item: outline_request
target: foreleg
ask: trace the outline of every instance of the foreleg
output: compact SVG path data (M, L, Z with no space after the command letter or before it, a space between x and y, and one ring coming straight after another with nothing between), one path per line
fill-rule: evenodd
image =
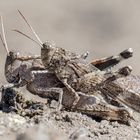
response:
M62 82L68 90L70 94L73 94L75 98L75 99L73 103L72 108L76 105L80 98L77 92L67 83L67 79L64 79L60 81L62 81Z
M17 88L22 87L28 84L28 82L26 80L22 79L19 83L15 83L14 86L15 87Z
M20 56L18 55L16 59L22 61L26 61L36 59L41 59L41 56L40 55L36 55L30 56L31 55L25 56Z

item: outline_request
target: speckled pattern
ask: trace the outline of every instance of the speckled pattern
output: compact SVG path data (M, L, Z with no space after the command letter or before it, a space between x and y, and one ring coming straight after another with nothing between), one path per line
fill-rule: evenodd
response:
M133 47L135 54L134 58L126 62L125 65L132 65L134 74L140 74L139 66L140 54L140 17L139 19L140 11L140 0L130 1L124 1L120 0L114 1L108 0L104 1L94 0L90 0L86 2L82 0L72 0L68 1L64 0L43 0L39 1L31 0L26 0L22 1L16 0L8 1L10 0L3 0L0 4L0 12L3 16L6 29L6 36L8 43L10 49L19 50L23 53L26 52L31 52L37 55L40 49L30 41L12 32L11 29L16 28L21 30L28 34L29 30L25 26L17 14L17 9L23 11L34 27L42 40L52 40L59 45L78 52L79 53L84 53L87 49L90 53L90 59L95 58L99 58L109 56L129 47ZM56 140L68 140L69 136L78 129L80 130L84 128L85 132L82 131L86 136L77 140L127 140L125 139L134 140L140 140L140 115L134 112L135 121L132 121L132 125L130 126L123 125L116 122L111 122L105 121L97 122L93 119L85 115L78 113L64 111L56 114L55 109L48 108L44 115L43 125L34 127L32 124L26 123L28 127L26 127L24 118L13 114L6 114L0 111L0 140L39 140L37 139L45 140L53 140L49 137L50 131L53 136L56 136ZM0 78L1 84L7 83L3 71L5 59L5 50L1 46L0 55L0 64L1 68L0 73ZM139 93L139 76L132 79L128 77L130 81L130 85L134 84L134 87L138 87L133 89ZM124 79L119 81L127 89L127 81ZM19 126L22 128L22 133L17 137ZM24 94L28 91L21 89ZM38 95L31 98L38 99ZM32 94L27 94L28 99ZM63 137L65 132L66 138ZM28 135L27 137L23 135ZM11 130L15 129L15 131Z
M122 87L129 91L136 93L139 93L140 95L140 76L132 75L128 76L127 77L118 79L116 83L117 83Z

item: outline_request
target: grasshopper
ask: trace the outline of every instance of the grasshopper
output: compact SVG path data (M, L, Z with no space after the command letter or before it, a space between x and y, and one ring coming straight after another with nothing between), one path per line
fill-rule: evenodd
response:
M36 73L34 81L31 83L30 84L28 90L29 88L32 93L37 93L40 97L47 98L49 97L50 98L58 100L58 98L59 98L57 93L62 92L64 92L62 101L62 105L67 109L80 112L85 114L99 117L103 119L112 120L116 120L120 121L124 123L128 122L129 118L131 118L131 114L127 110L122 107L118 107L114 106L108 104L105 99L101 97L99 92L96 93L96 95L91 95L89 96L77 91L77 93L80 97L80 98L75 107L73 108L71 108L75 99L73 95L69 93L69 92L64 86L61 82L61 85L60 82L58 78L52 73L47 72L49 73L47 73L42 73L41 75L37 73ZM56 87L61 87L62 89L57 90L59 89L51 88L55 86ZM121 68L120 73L124 70L122 69ZM48 87L50 87L50 91L48 91ZM39 81L41 82L38 82Z
M36 55L32 56L20 56L19 52L11 51L9 51L5 35L3 20L2 15L1 17L2 32L2 36L0 33L0 38L5 49L6 49L7 55L5 65L5 76L8 83L12 83L15 86L19 87L25 85L27 80L32 80L31 71L31 69L37 69L39 70L44 69L40 61L41 60L36 61L38 60L36 59L40 59L40 56ZM32 59L32 61L28 61L31 59Z
M121 69L118 72L112 73L111 77L109 73L105 73L101 74L101 71L100 72L97 68L93 70L92 71L91 73L85 72L83 76L80 72L80 75L78 71L79 69L75 66L78 66L77 58L70 56L75 56L68 52L64 52L66 51L62 49L63 55L66 56L70 57L70 61L75 62L73 66L70 65L70 68L72 68L72 70L76 71L77 76L76 79L78 84L76 86L76 91L78 95L79 97L80 95L79 93L84 91L84 94L86 93L85 89L89 95L91 91L92 96L97 97L98 97L101 93L101 96L99 97L103 97L102 94L104 94L104 96L108 95L112 97L113 98L121 104L122 103L123 103L134 109L138 111L140 111L136 108L140 106L139 105L137 101L136 105L134 108L133 106L135 103L133 102L131 106L131 101L128 105L128 99L130 100L132 96L130 98L122 98L122 96L123 95L125 95L124 89L119 86L119 89L122 89L122 91L120 92L121 98L119 98L118 97L113 94L113 96L111 96L111 94L106 93L108 92L112 92L112 91L116 94L118 92L118 86L113 82L117 79L118 81L120 77L125 77L130 74L131 70L131 68L129 67L125 67ZM49 56L50 57L52 56L51 52L52 53L50 49L54 50L50 47L52 45L48 43L46 45L45 43L41 46L47 45L44 47L47 51L46 50L47 54L49 51L49 55L45 58L48 64L48 62L50 62ZM58 80L60 80L59 78L54 71L54 78L52 79L58 78L57 80L60 82L62 82L62 83L66 90L68 94L66 97L68 99L69 95L73 97L73 101L75 100L71 93L70 95L71 90L68 90L67 86L65 87L65 84L61 81ZM130 48L128 51L124 51L123 53L120 53L119 57L124 58L122 54L127 58L132 52ZM98 68L99 66L99 64L110 64L105 61L101 61L101 63L98 61L93 61L93 63L92 64L97 66ZM53 67L54 63L58 64L59 62L60 61L56 59L53 63L46 67L48 69L53 70ZM46 90L44 90L44 93L39 94L42 96L48 96L48 94L45 94ZM111 88L115 89L109 91L107 88L108 84ZM43 83L47 85L39 84L44 88L45 85L46 86L48 87L47 82ZM100 68L101 70L104 69L105 69L104 65L102 65ZM99 83L97 78L97 83L96 81L96 74L98 79L99 77ZM120 61L113 63L110 65L115 64L114 65ZM133 93L128 92L128 95L130 95ZM82 65L80 62L80 68L82 68L81 65ZM88 109L83 110L86 112ZM63 98L65 99L65 93ZM79 102L81 98L81 96L80 99L77 101ZM61 100L64 105L63 101L65 100ZM60 48L60 53L61 53L61 49ZM40 90L40 89L38 90L43 91L42 89ZM139 101L139 98L136 100ZM112 87L112 83L114 84ZM83 95L83 96L87 96L87 95ZM61 55L60 54L60 59L61 57ZM106 67L111 66L109 65ZM90 95L89 98L91 99ZM119 99L120 100L117 100L115 99ZM122 102L125 101L126 99L126 102ZM105 106L108 105L107 103ZM48 50L46 49L47 47L48 49ZM111 57L110 61L112 59ZM96 65L97 63L98 65L98 66ZM94 81L93 82L93 83L90 82ZM52 87L51 84L50 87ZM97 92L97 93L95 92L96 90ZM72 106L72 104L69 105ZM78 110L77 107L76 110ZM39 75L38 76L40 79ZM83 82L84 84L81 83ZM88 83L87 85L85 84ZM82 87L80 86L83 85ZM77 91L79 90L79 92L78 92ZM99 116L103 113L100 114ZM109 117L111 114L108 116ZM66 60L65 58L64 60ZM105 58L104 60L106 60ZM119 59L121 60L123 59ZM47 77L46 75L45 77ZM140 96L136 96L138 97ZM95 111L96 109L93 111ZM131 75L130 76L131 78ZM54 87L54 84L53 85ZM87 87L88 86L90 87ZM92 90L93 89L95 90ZM99 93L100 91L100 94ZM55 95L56 97L56 94ZM121 114L120 115L121 117Z
M44 77L47 72L48 74L48 70L45 70L40 59L41 59L41 57L37 55L29 56L23 56L18 53L20 52L10 51L9 51L6 39L4 28L3 19L1 15L2 34L2 36L0 33L0 37L3 45L6 50L7 54L5 65L5 75L7 82L12 84L4 85L5 89L7 87L21 87L26 86L27 90L35 94L38 94L38 88L37 86L39 85L40 81L38 77L38 76L42 78L43 75ZM58 82L58 80L54 81L54 88L53 88L48 85L48 89L46 89L46 92L55 91L59 91L60 95L60 100L61 98L61 89L62 83ZM88 57L88 52L85 53L81 55L73 54L73 56L78 58L81 59L86 59L87 55ZM50 72L50 76L55 77ZM36 72L37 74L37 79L35 76ZM32 40L37 43L36 41L30 38Z
M120 53L119 57L115 58L111 57L108 59L101 59L101 61L94 61L89 65L81 63L80 64L79 59L77 63L77 59L74 54L74 53L67 51L66 50L55 46L49 42L43 43L42 42L39 38L35 32L33 28L26 19L20 11L19 12L20 14L25 21L27 23L31 30L35 35L41 46L42 44L41 51L41 56L42 62L46 69L52 71L56 76L64 85L70 92L70 93L74 95L75 97L74 105L76 104L79 99L79 97L74 88L72 87L75 87L78 81L76 80L86 74L93 72L94 73L98 72L97 71L101 72L100 71L98 68L98 67L102 70L110 66L110 67L115 65L121 61L122 59L126 59L132 56L132 49L129 49L121 53ZM14 30L18 32L20 31ZM93 66L94 65L96 66Z
M125 109L124 108L120 108L110 105L105 102L103 98L102 99L99 95L101 94L92 95L89 96L84 94L80 92L77 92L78 96L80 97L76 105L73 109L78 111L84 113L100 117L104 119L111 120L122 120L125 122L127 121L130 116L129 112ZM58 99L56 92L58 92L58 88L60 89L59 91L60 93L60 90L64 90L64 94L62 102L65 108L71 108L72 104L75 99L67 88L65 88L65 85L60 81L59 80L54 73L45 72L41 71L40 72L35 68L35 70L32 66L29 72L34 72L35 76L33 80L28 81L27 88L30 91L39 95L43 97L48 96L46 97L50 96L48 93L49 92L48 87L50 87L51 96L53 96L55 96L52 98L56 98ZM79 62L79 59L75 58L76 55L74 53L71 55L71 53L67 53L68 56L72 56L71 58L73 60L74 57L74 61ZM17 61L29 60L29 57L28 59L23 57L18 57ZM99 69L93 67L95 69L93 70ZM56 93L53 95L52 94L52 93ZM85 56L87 55L83 55L81 56ZM19 78L20 80L20 76L19 74ZM44 83L41 82L45 81L44 82ZM54 87L56 88L51 88Z
M89 97L85 95L78 93L80 95L80 99L79 101L73 110L90 115L100 117L103 119L111 120L115 120L120 121L124 123L128 123L130 116L131 116L128 111L122 108L114 107L110 105L105 104L105 103L100 101L97 97L91 96ZM41 75L38 73L36 73L35 78L32 82L30 81L27 85L27 89L31 92L35 94L35 93L42 97L47 97L55 99L57 99L59 98L57 93L61 92L61 89L58 89L64 87L62 83L60 83L60 82L54 74L46 72L47 73L43 72L45 73L41 73ZM73 102L73 96L69 96L72 95L67 92L65 88L65 92L62 104L67 109L71 109L71 106ZM3 97L7 96L7 88L6 88L2 90ZM18 80L9 80L8 78L9 82L16 84L18 83ZM5 100L4 100L5 98L2 98L2 100L1 102L5 104L7 103L7 99ZM49 92L48 87L49 89L50 87L50 95ZM9 97L14 97L10 93L11 96ZM19 63L19 59L14 61L18 61ZM21 63L18 64L20 64L19 67L21 67ZM45 81L45 85L43 83L43 81ZM11 100L10 98L10 101L14 101L16 100ZM19 78L20 80L20 76L18 73ZM57 88L52 88L52 87L56 87ZM47 86L45 87L47 88L43 87L43 86ZM17 76L16 74L15 78ZM20 85L21 87L21 84ZM72 100L69 100L70 99Z

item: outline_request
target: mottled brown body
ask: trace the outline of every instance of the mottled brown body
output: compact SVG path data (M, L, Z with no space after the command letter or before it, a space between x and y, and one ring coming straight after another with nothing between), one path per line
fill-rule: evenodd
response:
M129 120L130 115L128 110L122 107L113 106L107 102L100 92L94 92L94 94L89 96L84 94L85 93L78 92L78 94L80 97L79 101L78 102L74 108L71 108L72 104L75 99L73 95L69 93L69 91L65 88L62 86L65 86L57 83L60 82L54 74L53 75L48 73L46 73L42 78L38 75L37 77L37 73L35 76L37 81L35 81L29 85L29 86L28 90L31 91L44 98L48 98L57 99L58 101L59 95L59 91L55 91L53 90L49 91L45 90L48 89L45 84L46 82L48 85L48 87L50 87L54 88L54 85L59 86L63 87L63 91L64 91L62 102L63 107L67 109L76 111L90 115L100 117L103 119L112 120L119 120L123 122L125 122ZM44 80L44 84L42 83L38 84L37 80L39 77L40 81ZM48 78L44 79L44 76ZM52 78L53 76L53 80ZM35 88L32 88L33 87Z
M102 72L97 68L92 64L94 63L88 64L86 61L85 63L80 61L79 58L75 57L76 55L72 55L75 54L61 48L57 47L48 42L47 42L43 44L43 48L41 48L41 56L42 62L46 69L52 71L53 71L56 76L65 86L70 92L71 95L72 93L75 97L74 105L76 104L79 99L78 94L77 95L76 91L84 92L82 93L89 94L91 91L93 95L95 91L97 91L95 86L101 83L105 80L105 76L104 76L106 72ZM128 50L123 51L125 55L126 51L129 55L130 58L132 55L132 51L129 52L129 48ZM107 59L105 62L100 63L101 65L104 63L104 67L106 63L107 64L106 67L108 67ZM117 60L119 61L122 56L120 55L118 55ZM110 63L110 61L112 59L108 59ZM112 66L112 62L110 65ZM73 56L75 56L74 57L70 57Z
M97 98L97 95L95 96L90 97L82 94L81 96L80 94L80 99L77 104L73 109L83 113L95 116L101 117L102 119L115 120L121 120L120 112L126 112L125 115L129 117L129 113L127 110L111 106L112 105L107 105L104 101L99 98ZM52 89L53 88L59 87L60 88L64 87L64 86L57 78L53 73L41 73L41 74L37 72L34 76L35 76L35 80L34 78L33 81L28 82L27 87L27 88L29 91L42 97L50 97L54 99L58 99L59 97L59 90L55 90L57 91L55 93L54 90L48 90L48 88ZM63 97L62 104L65 108L70 109L71 109L71 107L75 98L70 94L69 94L68 90L65 89L64 95ZM37 69L33 69L38 67L31 67L31 63L25 61L27 65L27 63L29 63L28 68L33 71L34 70L36 71ZM124 122L128 121L128 118L130 117L127 118L123 116L123 118L125 118ZM24 72L26 72L25 70ZM98 104L97 102L98 100Z
M61 48L56 47L51 44L47 42L46 44L43 44L43 48L41 50L41 56L42 62L46 69L48 69L52 70L59 80L63 83L70 93L71 95L71 93L75 96L75 100L72 107L76 105L79 99L77 92L81 92L90 95L90 94L94 95L96 92L100 91L101 94L106 97L108 101L108 97L118 102L117 98L113 98L111 97L113 96L106 92L114 92L115 95L118 89L118 85L113 84L112 82L117 79L128 76L127 72L131 69L127 68L129 69L125 69L121 68L120 73L116 73L110 72L111 76L105 72L103 72L98 69L93 65L91 69L91 64L87 65L87 63L82 63L79 61L77 61L77 58L71 59L70 54L71 53ZM128 57L128 55L132 54L132 52L127 50L126 52L126 49L123 53L119 53L122 54ZM127 101L123 102L118 101L120 104L123 103L129 106L130 106L130 102L129 104L128 102L127 98L124 97L123 100L127 100ZM112 87L113 88L109 90L111 91L105 91L108 90L108 86ZM137 107L133 107L134 109L138 111L136 108L140 105L136 104ZM123 88L120 94L124 96L123 90ZM66 55L69 54L68 56ZM115 88L116 85L116 90Z
M23 14L18 10L18 11L20 15L26 23L33 33L38 41L38 43L41 47L41 56L42 62L46 69L49 70L55 74L56 76L63 84L76 98L74 102L75 105L79 99L78 95L75 90L75 86L77 88L81 87L78 84L81 83L82 80L78 80L83 76L91 72L92 72L93 77L92 75L91 81L95 81L98 84L94 83L95 85L93 86L93 82L90 87L92 87L91 89L97 85L99 84L96 79L95 76L96 73L97 75L97 80L100 75L102 75L99 71L98 75L97 72L99 69L101 70L112 67L120 62L125 59L132 57L133 52L134 51L130 48L122 52L118 55L114 57L114 56L109 57L107 58L101 59L98 61L92 61L90 65L86 64L88 63L83 64L83 60L82 63L78 63L80 62L77 54L64 50L66 49L60 48L55 46L49 42L43 43L42 42L31 25L27 20ZM103 81L104 78L102 78L100 82ZM87 85L83 87L86 88ZM28 36L24 34L26 37Z
M54 73L49 73L45 70L44 69L41 63L40 59L38 60L34 58L34 59L30 56L26 57L22 56L17 56L13 59L9 59L9 55L7 60L12 60L11 62L6 63L5 70L9 75L10 79L11 77L10 74L15 75L11 78L15 78L19 77L17 81L15 79L10 81L11 82L15 81L17 82L14 82L15 85L22 86L26 85L27 89L29 91L42 97L48 97L54 99L59 99L59 93L64 90L62 89L65 87L55 75ZM123 122L126 122L125 123L129 120L130 116L129 112L126 109L117 107L107 104L105 100L100 96L96 94L92 96L88 96L81 93L76 93L80 96L79 100L76 105L73 109L82 113L95 116L100 117L103 119L112 120L118 120L122 121L122 117L123 119L124 117ZM64 108L71 109L72 106L75 99L73 95L71 95L69 91L65 88L63 97L62 104ZM83 67L87 68L84 63L85 63L84 59L82 64L82 58L78 59L77 57L73 63L73 66L78 66L77 69ZM99 71L96 67L94 71L95 72L99 72ZM78 77L82 74L78 71L79 76L75 75ZM19 80L24 81L19 83L18 84Z
M36 77L30 78L26 81L27 85L27 89L33 92L33 90L40 96L41 94L48 97L48 92L54 93L61 92L62 96L62 89L64 94L63 96L62 103L65 108L69 108L81 112L92 115L98 116L104 119L111 120L121 120L124 122L126 122L130 116L129 112L126 109L108 104L103 95L108 96L110 95L104 93L101 89L108 83L107 80L110 82L115 81L111 79L115 74L111 72L112 77L106 76L107 73L102 74L101 70L114 66L122 60L131 57L132 51L127 51L121 54L116 58L102 59L106 61L93 61L93 64L84 63L84 61L79 58L79 55L54 46L48 42L43 44L40 40L36 34L37 39L38 39L41 46L41 56L42 62L45 67L46 71L40 71L32 69L27 69L29 75L32 74L40 74L38 78L44 78L41 73L45 73L47 71L51 71L54 76L55 81L46 78L47 76L45 76L45 85L37 81ZM32 27L27 21L20 11L19 12L20 14L26 22L32 31L34 32ZM51 87L48 90L48 85ZM56 83L59 81L60 85ZM26 73L26 67L24 71ZM114 79L118 79L116 78L116 74ZM87 95L91 93L93 95ZM54 94L55 97L58 94ZM96 63L96 67L94 66ZM59 86L62 85L62 87Z
M98 93L94 96L88 96L83 94L81 95L80 93L80 96L79 101L78 101L76 106L72 109L89 115L91 115L101 117L102 119L113 120L120 120L121 122L122 118L126 118L122 121L126 123L129 119L130 115L128 111L126 109L115 107L106 103L103 98L98 97ZM26 74L27 71L28 75L30 73L34 71L35 71L34 76L35 77L31 80L28 80L27 85L27 89L33 93L38 95L42 97L50 97L54 99L58 99L60 90L56 89L57 87L59 88L63 88L64 86L55 75L54 73L46 73L48 72L44 71L44 74L42 70L40 71L41 73L38 72L38 67L36 63L35 67L33 67L32 63L29 63L34 61L24 61L26 62L19 60L21 61L20 66L21 66L24 64L28 64L28 66L25 72L25 69L23 74L27 75ZM63 98L62 103L63 106L68 109L71 109L72 104L75 99L73 95L71 95L67 89L65 89ZM24 79L30 79L29 77L27 78L24 75Z
M77 79L84 75L93 71L93 69L92 68L91 70L89 66L84 64L79 61L79 57L74 53L64 50L66 49L60 48L55 46L49 42L45 42L47 43L44 43L42 48L41 49L41 56L42 62L46 69L53 72L56 76L65 86L70 92L71 95L72 93L74 97L75 95L75 100L73 104L74 105L76 104L79 99L79 97L74 88L72 87L77 83ZM94 71L98 70L96 67L92 66L95 70ZM84 66L81 66L82 65ZM86 67L87 66L89 67Z
M103 118L101 119L114 120L118 120L126 123L129 119L130 115L128 110L115 106L109 105L100 92L95 92L98 90L92 89L97 86L95 85L99 83L104 80L104 74L99 71L100 70L95 70L94 73L94 82L93 80L89 78L90 73L86 75L80 79L81 81L81 85L86 85L86 86L82 88L80 86L80 91L85 93L80 95L80 96L79 100L73 110L90 115L91 115ZM39 60L32 60L26 59L23 57L19 57L21 58L16 60L12 62L12 66L13 66L15 65L17 61L20 67L13 67L14 69L12 69L16 71L19 70L17 75L21 77L21 79L26 79L27 90L42 97L48 97L54 99L58 99L59 97L60 88L64 88L64 86L55 75L54 73L49 73L46 71L43 72L43 68ZM72 96L66 88L65 88L63 96L62 104L64 108L71 109L73 103L75 99L73 95ZM30 74L34 71L35 71L34 76L31 81L31 79L29 79L33 76L24 76ZM93 96L89 96L83 94L90 94L94 95ZM89 81L87 82L82 80L81 79L86 79ZM23 69L24 64L26 67L26 69ZM86 87L91 87L89 86L92 85L92 88L88 88ZM22 68L22 72L20 72L20 68ZM24 77L22 77L21 73L22 73ZM90 93L90 89L91 91L93 93ZM99 75L98 73L100 73L100 77ZM81 63L80 68L82 65ZM40 68L40 72L39 71Z

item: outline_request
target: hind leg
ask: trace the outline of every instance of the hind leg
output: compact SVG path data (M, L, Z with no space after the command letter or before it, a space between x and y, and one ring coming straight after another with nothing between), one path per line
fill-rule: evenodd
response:
M123 67L114 72L110 71L111 72L106 72L105 74L106 80L103 82L105 83L114 81L120 78L125 77L130 75L132 71L132 67L130 66L126 66L124 67Z
M79 94L80 98L77 104L74 109L76 111L89 115L99 117L102 119L108 120L111 121L121 121L122 123L129 124L129 120L132 119L132 115L130 111L130 110L127 109L123 107L119 107L111 105L106 103L101 99L96 96L92 95L90 96L86 96L83 94ZM66 101L65 104L67 103Z
M133 52L132 48L130 48L128 49L123 51L117 55L115 56L108 57L95 60L94 60L90 63L101 70L107 70L116 65L122 61L131 57L132 57L133 53Z

